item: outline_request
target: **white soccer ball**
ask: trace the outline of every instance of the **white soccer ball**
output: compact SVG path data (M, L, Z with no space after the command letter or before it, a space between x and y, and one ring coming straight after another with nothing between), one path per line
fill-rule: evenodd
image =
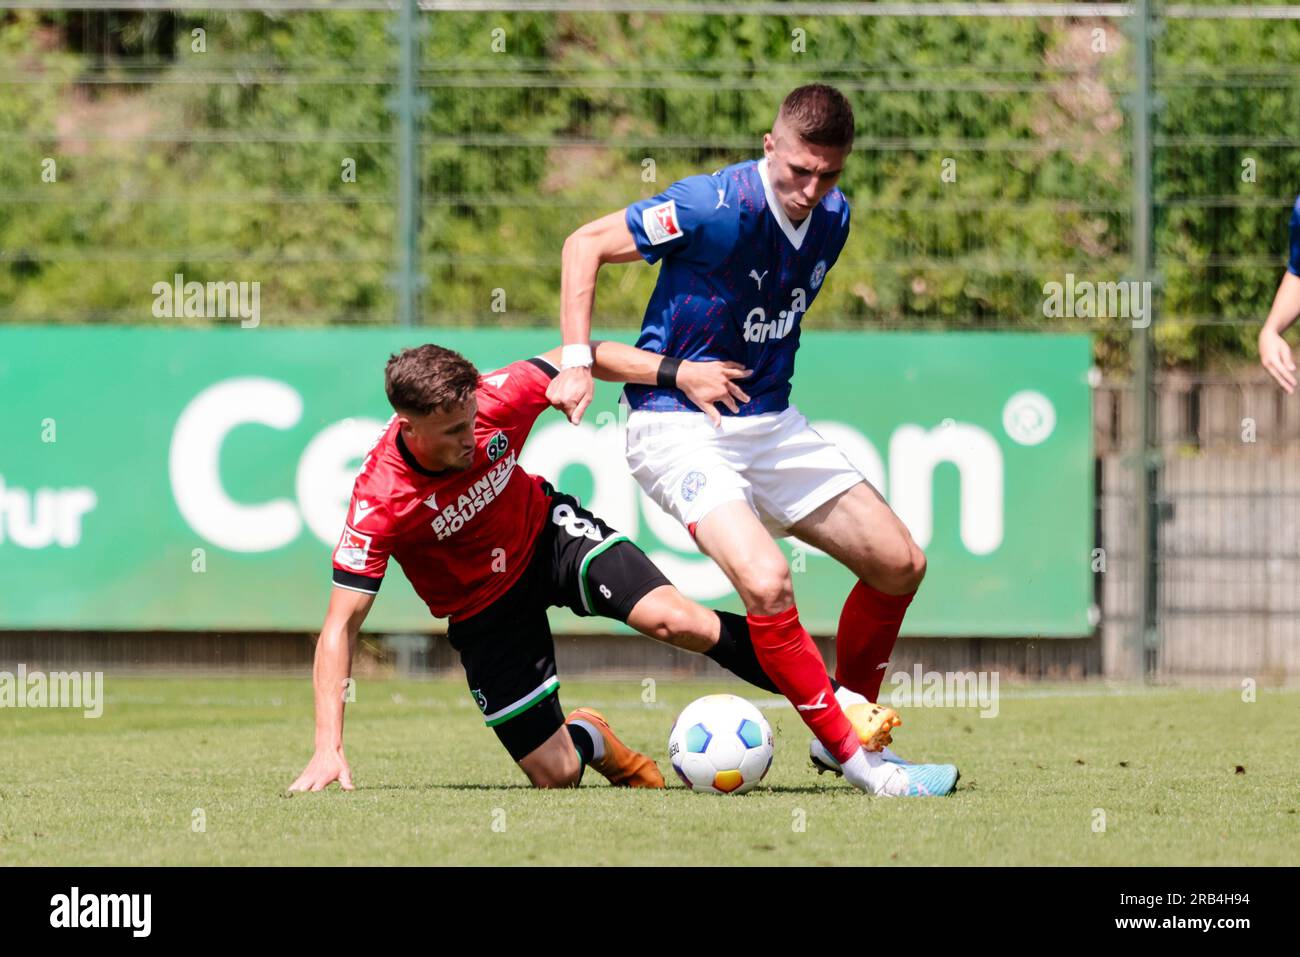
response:
M696 699L679 714L669 735L669 759L676 774L692 790L720 794L741 794L755 787L770 769L774 752L773 735L768 723L758 709L748 701L731 694L715 694Z

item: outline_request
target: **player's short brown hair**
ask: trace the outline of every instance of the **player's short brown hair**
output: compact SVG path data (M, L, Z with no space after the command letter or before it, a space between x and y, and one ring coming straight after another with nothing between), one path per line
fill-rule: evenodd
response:
M811 84L797 88L788 94L780 108L776 119L785 121L786 126L808 143L833 148L851 148L855 130L853 111L847 99L836 88L823 84Z
M432 344L424 344L390 356L385 369L385 390L394 411L426 415L435 410L446 411L466 403L473 397L480 376L475 366L457 352Z

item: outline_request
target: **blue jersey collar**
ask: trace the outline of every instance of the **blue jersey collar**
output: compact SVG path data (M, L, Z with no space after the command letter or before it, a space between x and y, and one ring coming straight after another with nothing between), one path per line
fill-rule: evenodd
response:
M799 250L805 237L816 207L815 207L797 228L792 224L773 192L769 177L766 156L756 163L764 191L768 208L781 230L795 250Z

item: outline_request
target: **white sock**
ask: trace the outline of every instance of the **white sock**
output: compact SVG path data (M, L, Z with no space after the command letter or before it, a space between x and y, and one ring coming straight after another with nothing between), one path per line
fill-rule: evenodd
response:
M867 703L868 699L859 693L851 690L843 685L840 686L835 692L835 696L842 708L855 704Z
M901 767L884 761L880 755L859 748L852 757L841 765L845 779L862 791L876 795L897 793L906 786L907 776Z

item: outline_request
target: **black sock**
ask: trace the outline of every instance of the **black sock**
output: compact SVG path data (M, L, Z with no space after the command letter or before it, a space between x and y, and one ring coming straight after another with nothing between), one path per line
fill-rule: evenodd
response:
M729 612L715 611L721 624L718 643L705 654L722 666L747 682L772 693L780 693L777 686L766 673L758 661L750 637L748 624L745 616Z
M579 725L570 722L565 725L572 739L584 768L591 763L592 757L595 751L595 745L587 729Z
M746 618L742 615L714 610L721 622L719 642L705 654L720 665L750 683L769 692L780 694L779 688L762 668L754 651ZM834 677L827 675L833 691L838 691L841 685Z

